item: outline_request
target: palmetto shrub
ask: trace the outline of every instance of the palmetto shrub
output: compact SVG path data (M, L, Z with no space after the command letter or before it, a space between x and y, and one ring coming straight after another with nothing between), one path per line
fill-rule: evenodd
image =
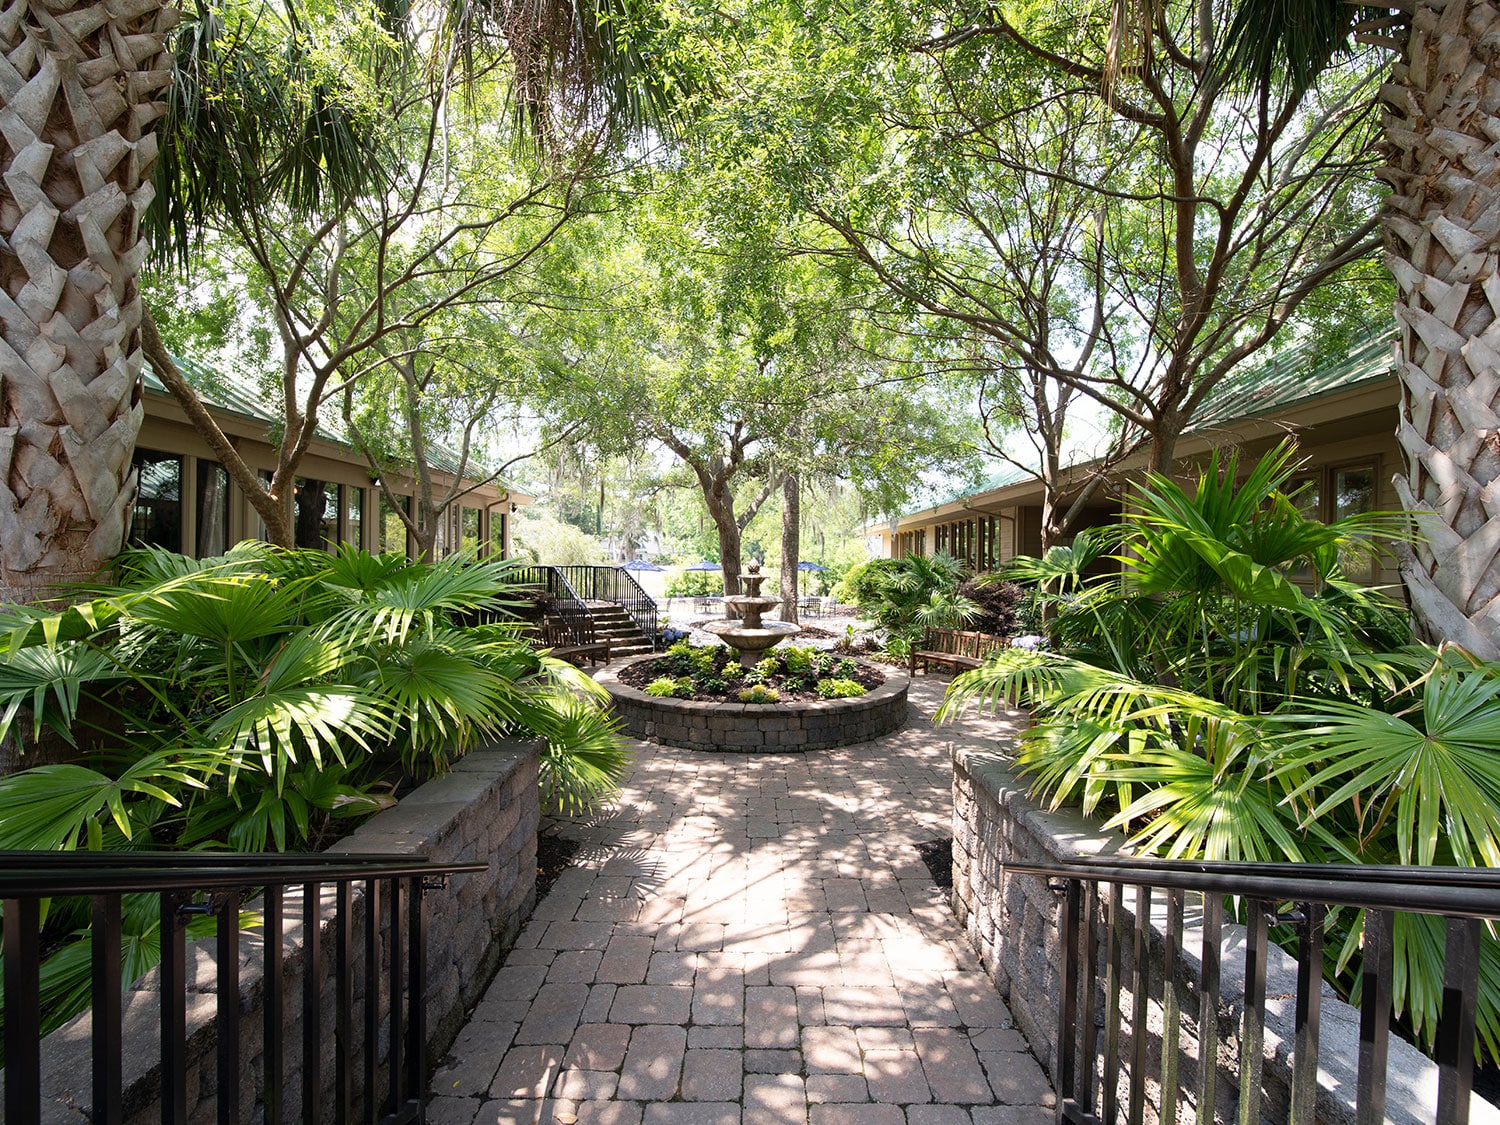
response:
M588 754L617 776L625 764L612 726L599 706L576 706L573 696L601 699L593 682L569 665L536 654L514 623L503 623L510 583L505 563L452 557L432 564L357 552L288 551L245 542L220 559L197 561L159 550L129 551L116 562L120 581L59 612L17 607L0 620L0 736L11 733L23 744L46 726L81 749L78 762L26 769L0 780L0 847L133 846L144 828L156 843L220 841L247 850L314 845L331 818L372 811L381 802L357 782L372 762L392 761L412 777L442 771L451 758L484 739L502 735L539 735L551 747ZM567 803L609 787L568 777L567 764L553 760L547 785ZM478 615L492 624L459 624Z
M0 618L0 737L10 734L24 747L45 729L77 747L76 761L21 770L0 779L0 849L128 849L165 846L297 849L317 846L346 819L365 815L391 803L391 776L421 777L444 769L453 757L493 736L539 737L545 742L540 767L543 798L562 810L576 809L613 790L629 761L595 684L572 666L536 654L515 623L503 623L511 586L506 563L455 557L427 564L357 552L290 551L244 542L222 558L197 561L159 550L130 551L117 560L118 585L86 591L82 600L62 611L15 607ZM54 1024L86 1001L87 949L67 940L43 969L45 1001ZM126 932L127 968L138 974L154 959L153 910L126 911L146 928ZM55 938L87 923L70 904L58 903L49 926Z
M894 654L903 654L926 627L951 628L968 624L981 615L981 607L960 592L960 586L968 575L963 564L942 553L931 556L911 555L898 560L872 560L846 575L843 587L855 601L863 615L871 617L886 630L894 643L889 646Z
M1192 491L1150 474L1123 529L1012 567L1012 576L1039 586L1050 601L1052 651L1004 650L952 683L939 717L971 707L1028 706L1037 721L1020 739L1016 757L1038 796L1053 805L1074 802L1126 833L1137 852L1180 858L1500 866L1500 665L1475 660L1457 648L1412 644L1403 608L1344 577L1339 562L1406 532L1394 517L1367 514L1326 525L1307 519L1288 490L1297 465L1285 446L1264 457L1238 485L1236 458L1213 459ZM1431 1045L1441 984L1441 935L1432 919L1397 917L1396 1007L1418 1039ZM1483 1053L1500 1058L1500 949L1485 931L1478 1025ZM1336 980L1353 992L1364 919L1347 909L1331 915ZM1113 543L1118 573L1088 580L1082 570Z

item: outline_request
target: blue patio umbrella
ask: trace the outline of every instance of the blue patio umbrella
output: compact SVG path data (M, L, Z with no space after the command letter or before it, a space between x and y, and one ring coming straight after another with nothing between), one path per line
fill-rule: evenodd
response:
M683 571L701 571L706 572L723 570L720 564L707 560L702 561L685 566Z
M828 569L827 567L816 563L804 560L798 562L797 567L798 571L804 574L810 572L824 571Z
M664 568L643 559L633 559L621 565L620 569L628 571L643 572L662 572Z

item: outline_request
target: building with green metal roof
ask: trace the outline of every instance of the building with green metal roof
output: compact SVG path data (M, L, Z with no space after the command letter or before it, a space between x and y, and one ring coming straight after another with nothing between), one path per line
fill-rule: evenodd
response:
M1213 449L1239 448L1243 465L1289 435L1295 438L1304 461L1302 496L1311 511L1328 520L1364 510L1396 510L1401 506L1390 481L1402 457L1395 437L1399 390L1393 367L1393 338L1389 333L1371 334L1335 360L1311 361L1311 347L1296 347L1235 373L1202 405L1191 428L1179 439L1174 473L1190 476ZM993 570L1016 554L1037 555L1042 551L1042 481L1034 474L1008 467L978 490L864 529L877 555L888 557L942 552L967 561L977 571ZM1119 521L1130 478L1145 466L1144 453L1105 471L1097 461L1080 461L1064 471L1064 502L1071 502L1085 483L1104 471L1105 483L1077 526L1092 526ZM1362 577L1373 584L1398 584L1395 560L1387 558Z
M241 539L265 537L262 521L155 373L145 371L145 415L135 454L140 483L132 520L131 543L157 545L198 557L216 556ZM409 510L418 485L410 469L387 475L384 490L364 459L332 422L323 421L302 460L295 499L297 545L325 548L347 543L371 551L411 552L410 538L385 489ZM435 489L446 491L457 479L461 496L445 513L436 541L440 554L470 546L509 556L511 515L533 498L508 487L477 462L461 465L459 456L438 445L427 457ZM275 435L282 423L279 411L254 389L229 373L185 357L176 361L245 462L268 478L276 463Z

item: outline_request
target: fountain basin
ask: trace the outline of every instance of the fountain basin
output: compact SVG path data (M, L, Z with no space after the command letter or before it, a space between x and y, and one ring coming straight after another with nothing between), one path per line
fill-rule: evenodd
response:
M801 632L800 627L794 624L774 621L761 623L754 627L745 626L741 621L725 620L707 623L701 627L706 631L717 635L730 647L738 651L742 667L751 668L761 659L764 652L778 643Z
M908 720L907 692L911 678L902 669L879 666L886 682L857 698L766 704L719 703L654 697L619 681L617 672L635 664L657 658L654 653L616 662L599 671L594 679L611 694L614 709L630 736L692 750L739 752L791 752L838 747L869 741L904 727Z

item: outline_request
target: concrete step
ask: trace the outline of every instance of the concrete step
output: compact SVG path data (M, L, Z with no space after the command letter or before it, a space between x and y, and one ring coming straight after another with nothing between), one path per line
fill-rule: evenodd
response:
M610 650L610 660L648 654L653 651L651 646L645 644L631 645L617 645L612 643Z

